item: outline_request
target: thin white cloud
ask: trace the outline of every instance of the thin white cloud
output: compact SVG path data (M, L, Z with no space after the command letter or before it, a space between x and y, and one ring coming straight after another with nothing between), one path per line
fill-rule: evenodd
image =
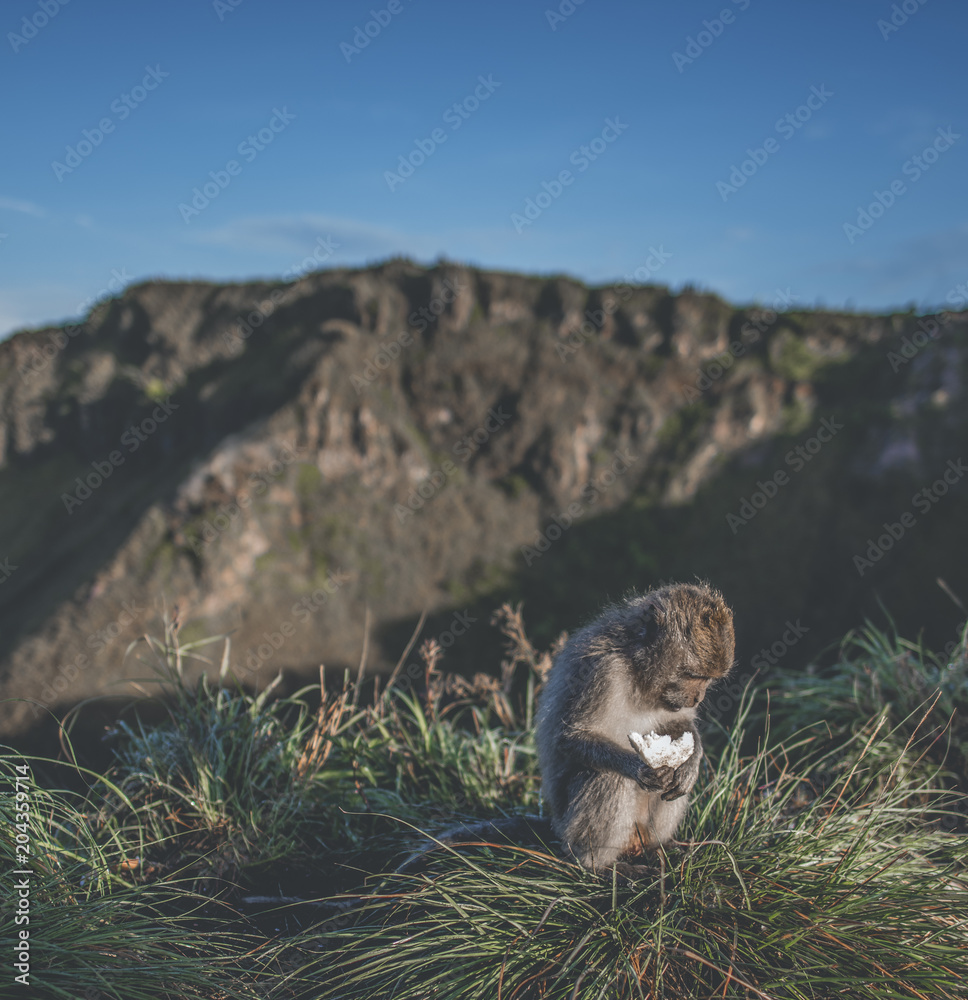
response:
M0 197L0 210L4 210L22 213L36 217L43 217L47 214L44 209L32 202L26 200L3 197Z
M962 282L968 270L968 223L956 227L927 233L894 242L879 252L872 251L862 256L829 260L811 267L808 273L825 277L833 275L848 279L857 298L880 304L870 307L883 311L913 302L926 309L942 306L949 292Z
M291 215L240 218L223 226L188 234L189 241L205 245L222 246L247 252L278 253L300 258L310 251L319 238L330 239L339 247L333 259L341 262L373 259L399 253L423 256L425 252L424 240L408 236L391 228L314 213L302 213Z
M842 259L835 262L826 262L812 269L817 274L841 273L863 275L876 275L892 282L902 279L930 278L940 274L968 272L968 223L956 227L923 234L896 242L879 255L870 254L854 259Z

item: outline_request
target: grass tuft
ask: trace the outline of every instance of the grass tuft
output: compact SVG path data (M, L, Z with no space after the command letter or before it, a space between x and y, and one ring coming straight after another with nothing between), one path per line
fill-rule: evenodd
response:
M336 691L310 687L287 697L249 693L231 680L231 648L226 639L213 676L187 685L185 665L206 643L179 644L177 621L146 643L166 696L167 716L155 726L129 718L117 724L114 764L102 775L72 764L73 792L47 779L65 764L0 753L0 854L9 872L20 868L16 780L26 767L33 776L29 791L31 984L52 998L433 998L437 1000L760 997L964 1000L968 995L968 838L964 835L967 689L965 644L944 657L873 628L847 638L839 663L814 676L778 673L749 692L701 781L678 843L650 860L636 879L584 870L558 856L557 845L480 844L438 849L401 874L395 870L414 845L414 828L435 833L457 821L540 810L532 730L535 701L555 651L537 651L527 638L520 610L505 606L494 617L509 646L496 675L467 679L443 672L441 648L429 641L420 647L424 675L405 687L394 678L366 702L348 678Z

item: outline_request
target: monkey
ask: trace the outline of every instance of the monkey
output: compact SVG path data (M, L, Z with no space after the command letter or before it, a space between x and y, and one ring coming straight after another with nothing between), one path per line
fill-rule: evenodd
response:
M596 619L573 635L557 656L539 700L535 735L543 796L550 809L552 830L561 840L566 854L593 871L607 868L655 849L671 841L687 810L690 793L698 777L703 750L695 722L696 713L710 683L727 675L733 665L735 643L732 613L719 592L702 583L665 585L606 608ZM696 746L690 758L677 767L649 767L627 741L629 731L679 737L688 729Z

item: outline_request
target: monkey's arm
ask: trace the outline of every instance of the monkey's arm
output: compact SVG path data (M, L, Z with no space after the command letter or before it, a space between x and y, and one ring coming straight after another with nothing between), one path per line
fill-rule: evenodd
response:
M598 771L611 771L629 778L646 790L660 791L671 788L675 772L669 767L650 768L637 754L622 749L608 738L586 730L571 730L558 740L558 750L583 769Z
M688 730L692 733L694 742L694 750L691 756L674 771L674 777L670 785L665 788L662 795L662 800L671 801L689 793L695 784L699 773L703 751L702 745L696 725L689 725Z

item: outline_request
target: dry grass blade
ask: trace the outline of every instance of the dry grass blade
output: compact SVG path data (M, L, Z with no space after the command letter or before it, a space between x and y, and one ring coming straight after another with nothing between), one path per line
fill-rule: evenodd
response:
M354 708L357 706L363 680L368 653L370 630L370 621L371 615L369 605L366 605L365 612L363 644L357 676L352 695L352 704Z
M550 650L539 652L531 642L527 634L524 622L521 602L515 607L506 601L492 616L491 624L496 625L507 640L506 645L507 656L503 659L501 664L502 682L507 685L518 664L525 664L533 670L539 681L539 686L543 684L552 666L555 657L566 644L568 632L562 632L555 641Z
M424 609L402 653L390 674L385 686L387 690L391 688L395 682L403 666L423 628L428 614L427 609Z
M345 686L336 697L328 698L325 687L324 667L320 664L320 694L321 702L317 714L316 723L304 750L295 767L297 777L301 779L307 778L317 772L325 765L333 748L333 737L338 733L345 714L351 707L351 689Z

